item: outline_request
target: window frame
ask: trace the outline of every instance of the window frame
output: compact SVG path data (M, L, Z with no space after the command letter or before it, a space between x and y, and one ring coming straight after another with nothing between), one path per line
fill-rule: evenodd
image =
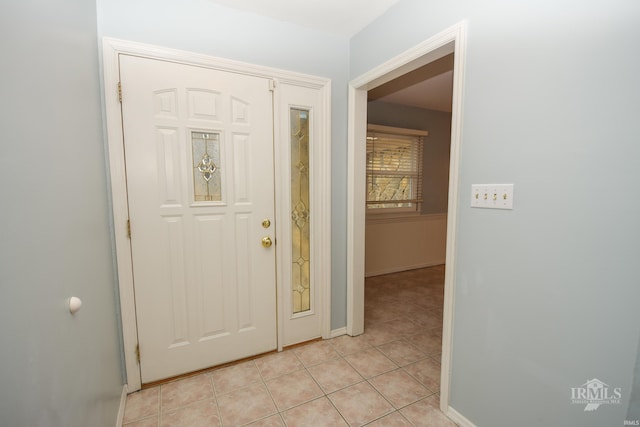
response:
M420 145L418 149L419 154L416 156L419 166L416 173L418 181L422 180L424 175L422 169L424 162L423 148L425 143L424 139L429 135L429 131L379 125L375 124L367 124L367 140L364 145L368 145L368 140L371 134L385 135L402 139L409 137L418 139L417 143ZM369 173L370 169L367 162L366 168L365 191L366 215L371 217L392 216L411 216L420 214L420 206L422 202L422 182L417 182L417 188L418 194L415 194L414 199L419 201L411 202L413 206L405 207L391 207L369 208L368 192L371 174ZM396 173L392 172L388 175L393 175Z

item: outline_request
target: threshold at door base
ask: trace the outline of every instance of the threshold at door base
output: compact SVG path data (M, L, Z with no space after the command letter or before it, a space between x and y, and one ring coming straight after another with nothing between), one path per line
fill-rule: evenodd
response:
M285 346L283 347L283 351L284 351L299 347L304 346L311 343L319 341L322 341L322 337L317 337L319 338L316 338L287 346Z
M210 372L230 366L231 366L262 357L273 353L277 353L277 350L273 350L267 352L244 358L234 361L221 364L195 371L175 376L160 380L155 381L148 383L142 384L141 390L149 389L154 387L176 381L195 376L208 372Z

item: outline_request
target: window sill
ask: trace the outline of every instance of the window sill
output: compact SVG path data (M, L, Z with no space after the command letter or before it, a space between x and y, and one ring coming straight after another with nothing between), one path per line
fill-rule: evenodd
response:
M402 213L398 212L396 213L381 213L367 214L366 219L366 223L372 224L383 223L413 222L445 220L447 219L447 213L424 214L417 212L406 212Z

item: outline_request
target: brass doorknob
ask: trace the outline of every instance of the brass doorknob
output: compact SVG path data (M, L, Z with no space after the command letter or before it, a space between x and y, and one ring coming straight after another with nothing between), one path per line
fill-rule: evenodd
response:
M268 248L272 246L272 241L269 236L262 238L262 246L266 248Z

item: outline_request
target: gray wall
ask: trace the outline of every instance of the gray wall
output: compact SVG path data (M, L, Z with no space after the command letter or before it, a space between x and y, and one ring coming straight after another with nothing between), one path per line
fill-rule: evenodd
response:
M635 421L640 422L640 341L639 339L638 348L638 355L636 361L634 372L634 379L630 397L629 407L627 415L627 419L630 421Z
M640 290L637 267L640 250L640 199L635 196L640 178L640 102L640 59L637 42L640 38L640 3L635 0L589 1L484 1L403 0L351 40L351 75L352 79L463 19L468 21L468 54L464 84L459 209L457 251L451 397L451 406L479 426L621 426L627 414L640 333ZM471 183L515 183L515 207L513 211L480 210L468 208ZM595 378L623 391L622 405L604 405L593 412L583 412L584 405L570 405L570 389Z
M152 44L205 54L324 77L332 79L332 307L332 329L346 326L346 237L347 107L347 89L349 42L347 38L334 36L242 11L233 10L202 0L135 0L97 0L99 35Z
M2 131L0 150L0 177L2 201L0 228L0 421L1 426L115 426L122 385L114 277L112 263L102 131L96 36L96 13L94 0L25 0L4 5L0 14L0 38L3 42L0 127ZM74 317L68 312L68 298L73 295L82 298L83 307Z
M387 103L380 101L370 101L367 107L368 123L412 129L425 130L429 131L429 135L424 139L423 188L422 214L447 213L448 190L451 131L451 113L395 104Z

